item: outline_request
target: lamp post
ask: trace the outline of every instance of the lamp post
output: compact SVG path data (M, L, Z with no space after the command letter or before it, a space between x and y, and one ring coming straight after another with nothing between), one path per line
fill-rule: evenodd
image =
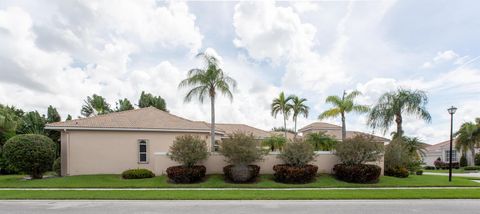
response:
M451 106L448 110L448 112L451 116L450 139L450 143L449 160L449 182L451 182L452 178L452 159L453 135L453 113L454 115L457 109L457 108L453 106Z

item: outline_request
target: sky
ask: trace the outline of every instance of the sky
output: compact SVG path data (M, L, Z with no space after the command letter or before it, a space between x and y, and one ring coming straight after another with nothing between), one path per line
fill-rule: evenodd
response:
M364 94L357 99L358 104L373 105L381 94L401 88L425 90L430 98L427 107L433 117L430 124L409 115L404 120L405 135L418 137L430 145L449 139L450 117L446 109L453 105L459 108L454 118L455 129L462 123L480 116L480 45L480 2L463 0L455 1L412 0L398 1L276 1L234 2L127 0L112 1L42 0L29 1L19 0L1 0L0 8L0 103L19 107L27 111L36 110L45 114L49 105L56 106L64 119L68 113L78 118L84 98L95 93L104 96L114 109L117 99L127 98L136 103L142 90L164 98L171 113L193 120L210 121L210 106L208 101L184 103L185 89L178 89L178 83L185 78L189 69L202 67L202 61L195 57L198 52L205 52L217 56L224 71L238 82L233 101L221 96L216 100L216 122L241 123L268 130L283 125L282 117L273 118L270 113L270 103L281 92L306 98L310 111L308 118L299 118L298 127L317 121L318 114L332 107L324 102L328 95L340 95L345 91L358 90ZM373 130L366 125L366 115L351 113L347 115L347 129L389 136L394 127L385 134L380 130ZM340 125L339 117L323 121ZM293 122L289 119L287 127L293 127Z

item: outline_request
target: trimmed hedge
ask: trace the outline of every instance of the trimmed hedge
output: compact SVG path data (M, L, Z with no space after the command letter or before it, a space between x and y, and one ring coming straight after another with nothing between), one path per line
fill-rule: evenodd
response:
M260 167L256 165L248 165L249 173L251 177L248 180L244 181L238 181L234 175L233 177L231 170L234 165L228 165L223 168L224 175L226 180L237 183L247 183L255 181L258 176L260 171Z
M169 167L166 169L167 175L171 182L176 183L193 183L201 181L205 176L206 172L206 167L202 165L196 165L192 167L179 166L175 166Z
M283 183L307 183L313 181L315 178L318 170L318 166L308 164L302 167L293 166L285 164L278 164L280 165L276 165L273 167L274 173L274 177L275 181Z
M138 179L151 178L155 177L155 174L149 170L147 169L130 169L123 172L122 173L122 178L125 179Z
M343 164L338 164L333 167L335 177L340 180L353 183L377 183L381 174L381 167L376 165L366 164L349 165Z
M397 167L395 168L389 168L385 170L384 174L387 176L391 176L401 178L405 178L409 176L409 171L404 167Z
M469 171L473 171L480 170L480 166L467 166L463 168L465 169L463 170Z
M57 176L61 176L61 157L58 157L54 162L52 168L52 169L56 174Z
M425 166L424 169L427 170L434 170L437 169L433 166Z

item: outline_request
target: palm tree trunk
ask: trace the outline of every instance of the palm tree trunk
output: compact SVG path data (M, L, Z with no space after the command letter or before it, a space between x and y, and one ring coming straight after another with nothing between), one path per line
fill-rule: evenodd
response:
M342 140L343 142L346 138L346 127L345 116L343 112L341 113L342 127Z
M211 152L214 152L215 148L215 98L213 95L211 98L211 131L210 135L211 139Z
M402 118L401 114L396 114L395 119L395 121L397 125L397 133L396 131L397 137L399 137L403 136Z
M283 112L284 124L284 133L285 139L287 139L287 135L286 122L286 117L285 112Z
M295 117L294 120L294 131L295 133L294 138L298 137L297 136L297 117Z
M475 166L475 145L471 145L470 149L471 153L471 157L470 160L471 158L471 164L470 162L469 166Z

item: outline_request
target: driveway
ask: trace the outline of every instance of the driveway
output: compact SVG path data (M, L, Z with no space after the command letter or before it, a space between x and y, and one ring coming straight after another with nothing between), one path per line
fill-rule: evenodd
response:
M480 209L480 200L366 200L334 201L329 201L0 201L0 213L36 213L40 214L49 213L67 214L86 213L92 214L101 213L114 213L118 214L129 213L160 213L199 214L207 213L212 214L253 214L257 213L268 214L272 214L293 213L297 214L312 213L345 214L349 213L362 214L380 213L384 214L403 213L466 214L478 213Z

